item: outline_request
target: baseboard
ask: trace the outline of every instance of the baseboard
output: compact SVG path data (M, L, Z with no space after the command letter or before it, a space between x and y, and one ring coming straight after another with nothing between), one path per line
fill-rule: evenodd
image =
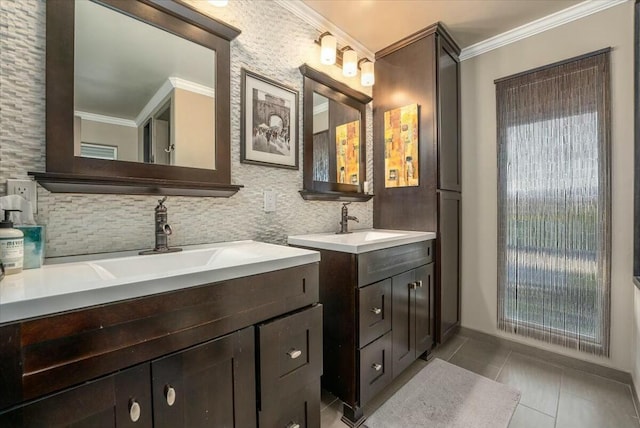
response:
M638 392L632 378L631 384L630 387L631 385L632 394L637 413L640 414L640 400L638 396Z
M460 327L459 334L466 337L473 338L498 344L509 348L516 352L531 356L551 363L582 371L614 380L631 386L637 406L638 402L637 392L633 386L633 382L631 374L620 370L560 354L547 350L524 344L465 327Z

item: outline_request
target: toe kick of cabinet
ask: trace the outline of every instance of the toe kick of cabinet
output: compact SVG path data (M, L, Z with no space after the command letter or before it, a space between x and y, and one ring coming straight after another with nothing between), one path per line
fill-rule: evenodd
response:
M322 304L263 324L258 326L259 359L259 427L311 427L319 428L319 420L320 392L319 380L322 373Z

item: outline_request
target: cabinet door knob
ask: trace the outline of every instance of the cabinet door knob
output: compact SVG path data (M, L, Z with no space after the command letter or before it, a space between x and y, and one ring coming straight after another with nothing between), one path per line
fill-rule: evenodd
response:
M371 366L375 371L379 371L381 370L383 366L381 364L375 363Z
M413 282L409 283L409 288L411 289L415 289L417 288L417 284L416 282Z
M287 428L300 428L300 424L299 424L295 422L292 422L287 425Z
M140 419L141 413L141 409L140 405L136 400L132 399L130 402L129 407L129 413L131 421L135 423L136 422Z
M376 315L378 315L382 313L382 310L379 308L375 307L370 310L370 311Z
M419 281L415 281L417 282L415 283L418 288L424 287L423 286L423 281L421 280L417 280Z
M175 389L171 386L166 384L165 389L165 396L168 406L173 406L175 402L176 398L176 393Z
M293 349L287 352L287 353L291 359L295 359L301 356L302 355L302 351L301 350Z

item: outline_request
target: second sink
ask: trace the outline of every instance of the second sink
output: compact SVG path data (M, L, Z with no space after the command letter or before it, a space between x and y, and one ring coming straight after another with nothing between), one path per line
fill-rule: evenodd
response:
M435 239L437 235L433 232L426 232L395 230L373 229L366 229L364 230L355 230L351 233L347 234L323 233L291 236L288 237L288 243L291 245L301 246L310 248L331 250L356 254L402 245L417 242Z

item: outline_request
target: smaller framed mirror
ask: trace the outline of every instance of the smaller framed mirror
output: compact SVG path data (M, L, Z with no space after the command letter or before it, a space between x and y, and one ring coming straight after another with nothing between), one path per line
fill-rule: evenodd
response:
M373 195L364 193L364 183L366 179L366 105L372 98L312 68L305 64L299 68L304 77L303 121L304 129L304 158L303 162L304 190L300 191L301 196L307 200L358 201L368 201Z

